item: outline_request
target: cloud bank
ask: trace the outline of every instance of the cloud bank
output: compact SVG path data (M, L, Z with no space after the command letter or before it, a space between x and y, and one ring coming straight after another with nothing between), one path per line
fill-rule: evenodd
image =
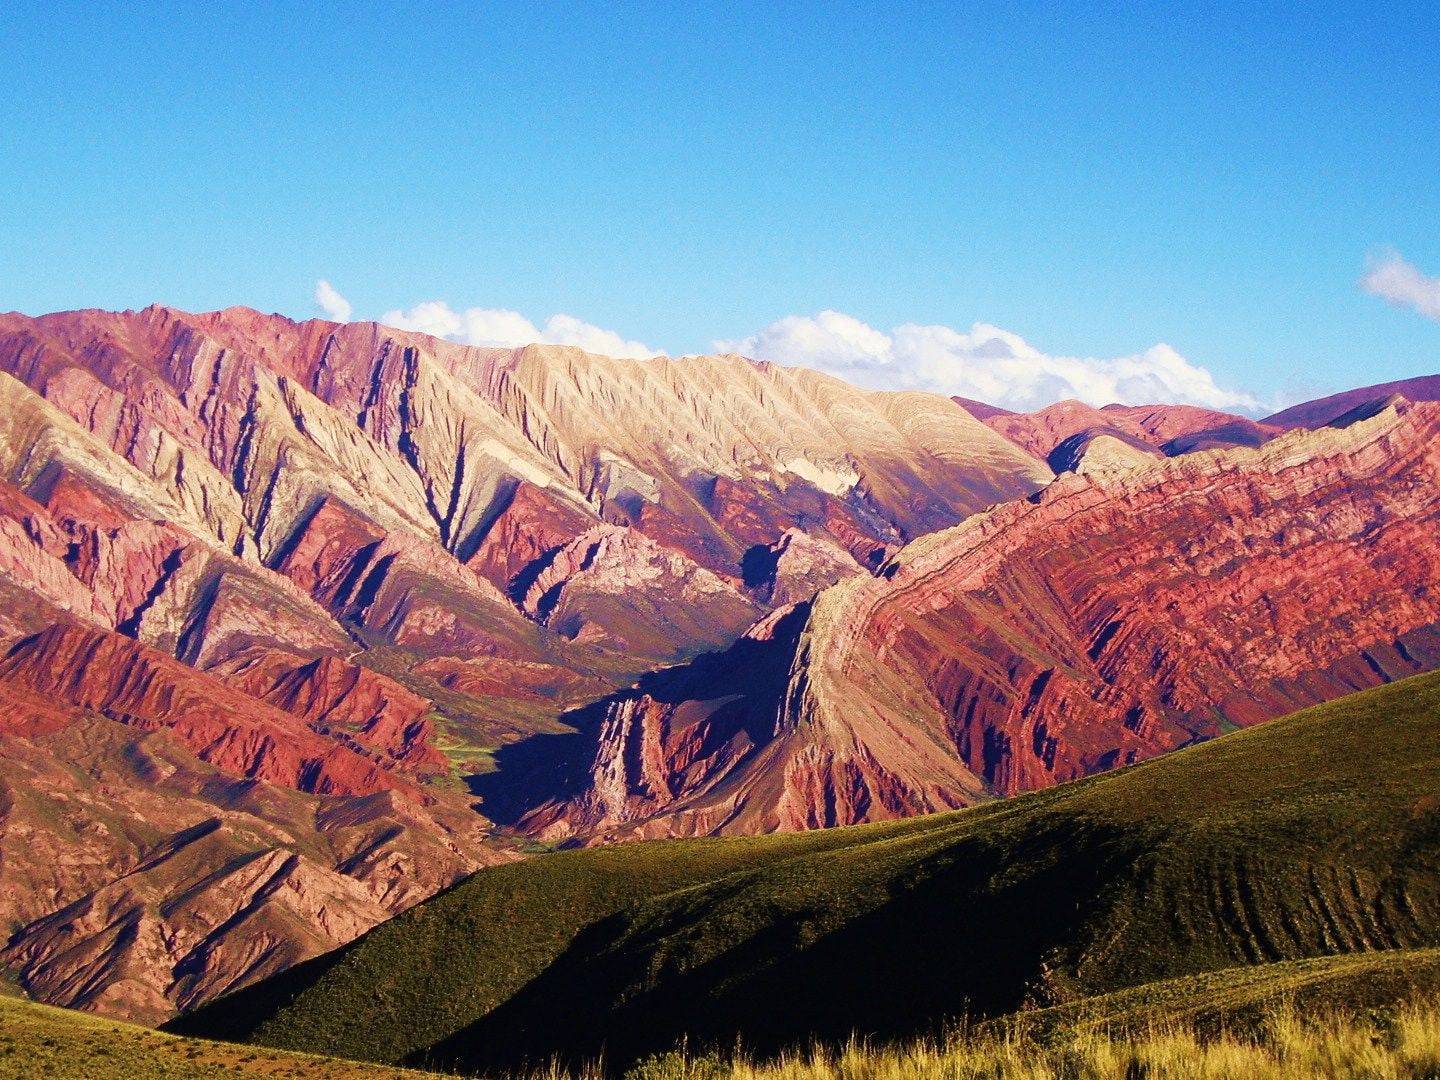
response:
M1374 259L1359 282L1363 290L1396 306L1409 308L1429 319L1440 321L1440 277L1432 277L1425 274L1394 250Z
M314 301L317 307L326 318L338 322L349 322L353 313L353 308L350 302L334 288L328 280L321 279L316 282L314 293Z
M1192 363L1167 344L1159 343L1139 353L1111 358L1047 355L1013 332L980 322L963 331L942 325L905 324L885 333L848 314L828 309L812 316L789 315L742 339L714 342L715 350L824 371L851 382L872 388L921 390L976 399L1017 411L1030 411L1069 397L1094 405L1180 403L1253 413L1265 411L1252 395L1220 386L1208 370ZM536 343L576 346L593 353L626 358L647 358L666 353L565 313L554 314L539 326L520 313L509 309L473 307L457 310L439 299L385 312L378 321L390 326L478 346L515 347ZM349 321L353 306L326 280L316 282L315 303L330 319ZM1440 283L1421 277L1436 292L1432 299L1440 312Z
M1191 363L1170 346L1160 342L1140 353L1112 358L1088 358L1050 355L1036 348L1015 333L981 322L963 332L944 325L903 324L887 334L845 313L827 310L812 316L790 315L741 340L715 342L717 349L782 363L816 368L855 383L876 388L922 390L977 399L1015 411L1030 411L1070 397L1097 406L1108 404L1186 403L1224 410L1260 411L1260 403L1251 395L1221 387L1207 369Z
M423 301L406 310L389 310L379 320L394 328L421 332L466 344L497 347L515 347L535 343L576 346L587 351L611 356L640 359L663 355L662 351L564 313L552 315L541 328L515 310L472 307L458 312L443 301Z

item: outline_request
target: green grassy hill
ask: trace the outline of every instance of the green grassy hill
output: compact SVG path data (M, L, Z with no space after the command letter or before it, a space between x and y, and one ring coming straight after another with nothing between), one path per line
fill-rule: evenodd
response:
M858 1031L890 1038L923 1033L957 1014L998 1015L1021 1007L1062 1005L1166 979L1332 954L1440 946L1440 675L1426 675L1356 695L1116 773L972 810L830 832L742 839L652 843L550 855L482 873L345 948L181 1019L178 1030L379 1061L497 1068L557 1056L622 1063L679 1040L766 1049Z
M11 997L0 997L0 1080L249 1080L253 1078L304 1078L316 1080L412 1080L425 1074L377 1065L318 1058L308 1055L177 1037L75 1011L47 1007Z
M1440 1064L1440 948L1345 955L1235 969L1171 980L1050 1009L1014 1014L979 1027L947 1032L945 1037L894 1044L809 1047L780 1061L759 1062L744 1056L659 1054L626 1073L625 1080L851 1080L858 1076L921 1080L943 1075L958 1080L1059 1080L1063 1077L1144 1075L1154 1079L1222 1075L1284 1080L1297 1075L1435 1076ZM12 1000L0 1002L0 1080L173 1080L314 1078L320 1080L417 1080L434 1074L235 1044L179 1037L76 1012ZM510 1080L595 1080L596 1068L567 1073L515 1074Z

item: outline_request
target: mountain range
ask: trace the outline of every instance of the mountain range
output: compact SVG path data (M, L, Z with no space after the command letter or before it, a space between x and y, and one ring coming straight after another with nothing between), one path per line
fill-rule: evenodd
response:
M5 923L4 970L32 998L153 1023L326 954L483 868L533 859L536 850L644 838L758 834L887 821L982 804L1127 765L1440 665L1440 551L1436 544L1440 376L1352 391L1256 420L1187 406L1056 406L1027 415L933 394L865 391L822 374L729 356L618 360L555 346L483 350L368 323L300 322L241 308L196 315L158 308L0 316L0 883Z

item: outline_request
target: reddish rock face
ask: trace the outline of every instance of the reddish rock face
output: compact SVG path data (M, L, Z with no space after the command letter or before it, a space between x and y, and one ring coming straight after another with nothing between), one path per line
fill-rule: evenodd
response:
M656 662L730 643L763 612L738 586L634 530L616 526L599 526L581 535L555 551L521 597L521 607L537 621L565 637L629 655L647 657Z
M1228 446L1259 446L1280 432L1266 421L1258 422L1243 416L1188 405L1124 406L1111 404L1104 407L1102 412L1137 425L1166 454L1172 456L1197 450L1222 448Z
M298 717L318 733L358 746L362 753L384 755L377 760L394 771L411 775L442 775L449 771L447 760L433 745L434 727L429 715L433 703L389 678L331 655L312 660L269 650L260 650L233 658L209 671L249 696Z
M1262 448L1208 452L1084 476L1066 474L1034 499L1011 503L905 547L876 577L854 577L820 594L806 617L789 616L783 633L755 634L733 650L651 680L591 711L589 748L576 752L559 798L536 792L524 823L551 836L610 837L748 831L872 820L1045 786L1123 764L1354 690L1440 664L1440 499L1440 405L1399 405L1345 428L1289 435Z
M474 541L465 564L508 595L523 595L539 568L559 549L575 537L593 527L597 522L589 513L553 494L524 481L518 481L507 499L503 499L494 519Z
M71 707L78 713L94 713L143 730L165 729L203 760L232 775L266 780L301 790L324 794L365 794L397 787L401 782L361 752L312 733L287 712L262 703L133 640L100 629L60 623L14 644L0 661L0 681L13 689Z
M342 944L369 927L506 853L487 843L483 821L465 809L439 802L423 808L386 791L366 796L314 796L257 780L234 779L197 760L163 729L150 732L25 695L9 684L0 686L4 711L57 719L48 726L0 732L0 905L7 941L0 960L35 998L151 1023Z

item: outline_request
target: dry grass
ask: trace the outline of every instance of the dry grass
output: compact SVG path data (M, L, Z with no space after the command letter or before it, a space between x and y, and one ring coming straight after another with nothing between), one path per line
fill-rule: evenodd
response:
M1440 998L1382 1013L1362 1015L1333 1012L1316 1016L1285 1005L1271 1009L1257 1025L1242 1032L1224 1030L1205 1034L1182 1022L1169 1022L1130 1034L1109 1033L1099 1028L1079 1029L1040 1039L1015 1028L957 1032L947 1039L887 1047L854 1042L838 1050L816 1048L762 1063L739 1055L725 1057L674 1052L649 1059L626 1074L626 1080L1142 1080L1290 1080L1307 1077L1376 1080L1440 1077ZM601 1080L599 1068L573 1073L555 1068L526 1080Z
M0 997L0 1080L423 1080L424 1074L381 1066L166 1035L149 1029L80 1012L49 1007L10 997Z
M744 1054L702 1055L673 1052L648 1059L625 1074L625 1080L1268 1080L1327 1076L1344 1080L1440 1079L1440 997L1432 993L1384 1010L1301 1009L1288 1002L1272 1005L1244 1026L1196 1028L1190 1021L1169 1019L1123 1030L1103 1022L1042 1031L1019 1020L954 1031L947 1039L884 1046L855 1041L839 1049L816 1048L761 1062ZM399 1080L428 1074L170 1036L75 1013L0 998L0 1078L52 1077L62 1080L195 1080L202 1078L328 1080ZM607 1080L599 1066L575 1073L558 1068L509 1080Z

